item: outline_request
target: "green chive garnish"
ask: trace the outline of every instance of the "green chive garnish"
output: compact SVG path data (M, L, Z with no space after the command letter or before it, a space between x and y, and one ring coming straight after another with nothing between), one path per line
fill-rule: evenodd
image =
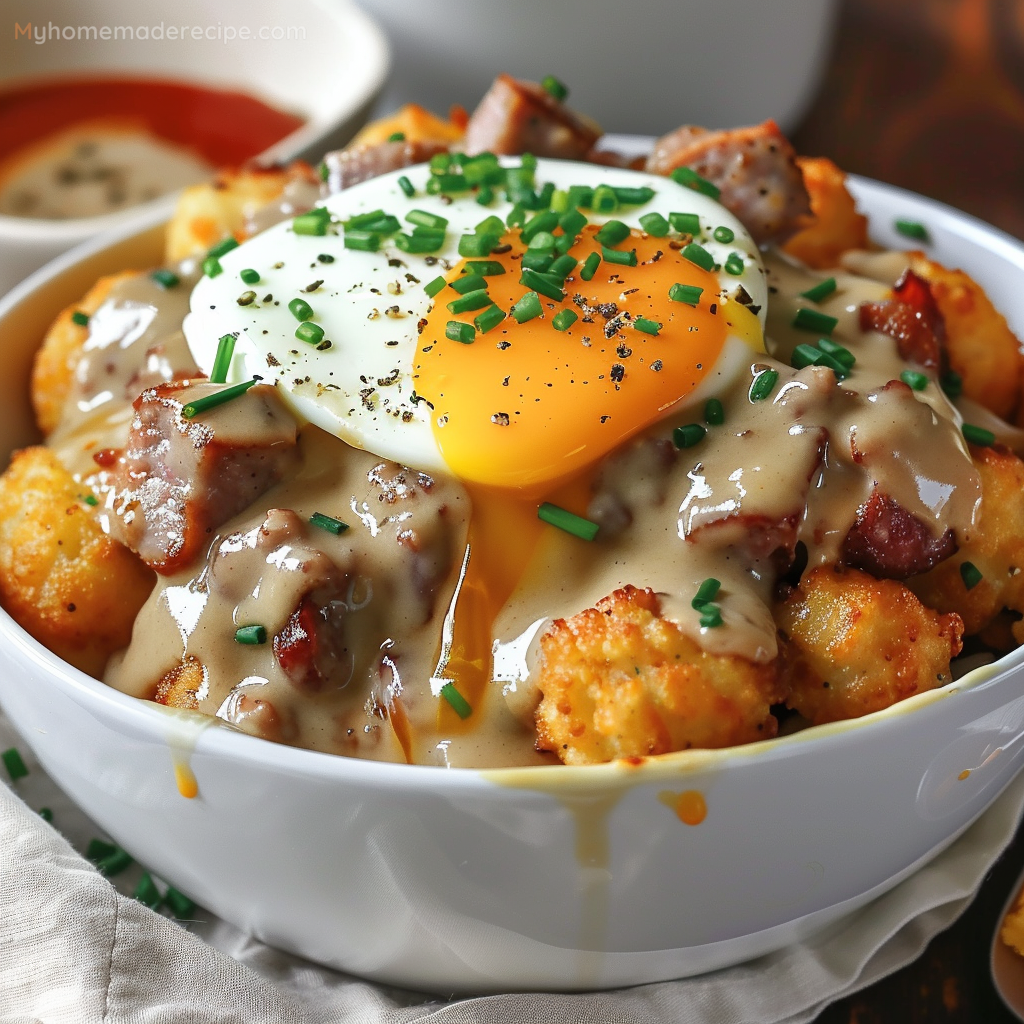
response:
M930 238L927 228L919 222L901 219L897 219L894 224L896 231L903 236L924 242L929 242Z
M726 226L717 226L713 232L713 238L717 241L723 244L728 244L735 240L735 234L731 229Z
M234 238L229 236L216 244L208 250L207 255L219 258L225 255L239 245L238 241Z
M635 249L627 250L610 249L606 247L602 247L602 256L603 260L609 263L633 267L637 265L637 255Z
M364 230L374 233L385 235L389 235L398 231L401 225L397 218L389 214L384 214L379 218L366 225Z
M822 353L815 346L805 343L796 346L793 352L791 361L793 366L798 369L813 365L817 365Z
M214 278L222 273L223 269L218 258L210 256L203 260L202 265L203 272L207 277Z
M437 252L444 245L445 237L444 232L433 232L414 230L411 235L402 233L395 236L394 243L398 249L405 252L416 254Z
M426 193L434 195L468 191L472 187L463 174L443 174L432 176L427 180Z
M573 311L568 309L563 309L552 318L552 326L559 331L565 331L575 323L579 316Z
M564 297L564 292L556 281L539 272L527 268L523 270L520 280L521 284L532 290L556 301L562 301Z
M465 234L461 236L458 246L458 252L460 256L469 257L487 257L500 243L500 235L489 233L485 234Z
M830 277L819 282L815 285L804 292L800 293L803 297L815 302L820 302L835 292L837 287L837 283L835 277Z
M520 264L522 268L543 272L547 271L553 262L553 252L548 252L530 249L523 256Z
M246 268L241 270L239 275L243 283L252 285L260 282L261 278L259 272L251 268Z
M695 236L701 233L700 217L695 213L675 212L669 213L669 220L672 228L681 233Z
M104 859L112 856L117 852L118 848L115 844L104 841L97 838L92 838L89 843L86 850L86 859L95 864Z
M720 189L715 185L702 177L689 167L678 167L671 172L671 179L679 184L692 189L716 200L720 198Z
M452 289L462 295L479 290L485 290L489 287L486 279L476 274L468 274L448 283Z
M309 344L319 346L324 337L324 329L319 325L306 321L301 324L296 328L294 336L299 340ZM325 343L327 347L331 347L329 343Z
M749 400L752 402L760 401L769 397L775 386L778 380L778 372L773 369L768 369L758 373L754 379L749 390Z
M745 264L741 255L736 252L732 252L728 257L724 265L726 272L733 276L739 276L743 274L745 269Z
M300 298L296 298L288 302L288 308L296 319L300 321L305 321L310 319L314 314L312 307L304 300Z
M317 527L325 530L337 536L344 532L349 528L347 524L335 518L319 512L314 512L309 519L310 524Z
M152 280L165 290L176 287L180 282L179 276L172 271L161 268L151 272L150 276Z
M636 187L611 186L616 198L620 204L629 205L641 205L650 201L655 196L655 189L646 186Z
M847 370L851 369L855 364L856 360L854 355L846 348L828 337L823 337L818 339L817 346L823 352L831 356L841 364Z
M673 431L673 442L677 448L684 449L692 447L699 443L705 437L707 430L701 425L693 423L676 427Z
M712 254L698 244L694 243L690 243L682 249L680 255L684 258L706 271L712 271L715 264Z
M19 752L16 748L12 747L0 754L0 760L2 760L9 776L12 782L16 781L20 778L27 776L29 773Z
M343 237L344 248L352 250L375 252L379 250L381 241L379 234L372 232L360 230L346 230Z
M451 682L444 684L440 690L440 694L447 702L461 719L465 720L472 714L472 710L471 706Z
M964 423L961 428L963 436L969 443L977 446L988 447L993 445L996 440L995 434L991 431L985 428L969 423Z
M297 216L292 221L292 227L295 234L309 236L326 236L330 221L330 213L325 207L319 207Z
M550 275L559 279L563 280L575 269L579 261L567 253L556 258L551 264L548 271Z
M511 313L518 323L523 323L542 315L542 306L537 292L529 291L516 302L512 308Z
M704 418L706 423L710 425L722 425L725 421L725 415L723 403L717 398L714 397L707 400L704 410Z
M662 324L644 317L637 317L633 322L634 328L649 335L657 336L660 331Z
M703 291L702 287L680 284L682 283L675 283L670 287L668 295L671 300L694 306L698 304Z
M401 132L395 132L388 136L388 142L404 142L406 139L405 133Z
M190 919L194 913L196 906L194 902L186 896L172 887L167 888L164 898L164 903L172 912L175 918L181 920Z
M432 174L439 174L446 173L450 168L452 159L452 155L446 151L432 155L429 161L430 169Z
M90 507L97 507L99 504L99 499L94 495L90 494L85 496L84 496L83 500L86 505Z
M614 190L607 186L601 186L597 187L594 191L591 201L591 208L600 213L610 213L615 211L618 207L619 203L618 198Z
M538 517L543 521L575 536L591 542L596 537L599 528L598 524L570 512L556 505L546 502L538 507Z
M929 379L925 374L916 371L906 370L900 373L900 379L910 387L913 391L922 391L926 389Z
M254 378L215 393L198 398L183 406L181 413L184 419L191 419L200 414L243 395L246 391L258 382L258 378Z
M621 221L612 219L606 222L595 234L595 239L604 246L614 247L630 236L630 228Z
M578 210L572 209L566 212L559 218L558 225L562 230L564 235L573 239L581 232L588 222L587 217Z
M792 321L792 327L824 334L830 334L838 323L838 319L814 310L803 307L797 310Z
M405 219L413 224L437 231L443 231L447 229L449 222L446 218L423 210L415 209L410 211L405 215Z
M496 305L492 305L474 318L474 324L477 330L482 334L486 333L498 325L506 318L507 314Z
M693 608L698 610L704 605L714 601L719 592L721 585L720 581L714 578L707 578L701 584L691 602Z
M961 396L963 388L963 380L960 374L953 370L949 370L940 377L940 385L943 391L950 400L955 400Z
M983 575L979 569L970 561L965 561L960 566L960 574L966 589L971 590L983 580Z
M237 643L252 646L265 644L267 639L267 632L265 626L258 624L253 624L240 627L235 631L234 638Z
M583 281L590 281L594 276L601 262L601 255L596 252L592 252L584 262L579 275Z
M439 276L424 285L424 290L429 297L435 297L447 284L443 276Z
M568 89L562 82L553 76L549 75L543 78L541 84L543 89L558 102L563 102L566 98L568 94Z
M237 336L236 334L226 334L219 339L217 351L209 379L211 383L225 383L233 354Z
M477 234L502 234L505 229L505 225L501 218L491 215L477 224L474 229Z
M534 234L529 243L529 250L539 250L553 252L555 247L556 239L554 235L549 232L543 231Z
M53 819L53 813L51 808L43 806L38 809L38 816L48 823L52 823Z
M71 315L71 319L73 323L79 326L88 326L90 319L88 315L81 311L76 310Z
M480 309L490 305L493 301L485 289L480 289L463 295L447 303L447 309L451 312L457 314Z
M594 189L592 187L583 185L573 185L568 190L568 203L571 208L578 208L589 209L593 208Z
M133 898L154 910L158 908L163 900L149 872L143 872L132 894Z
M494 261L468 261L466 264L465 272L469 274L475 274L482 277L493 276L499 276L506 273L506 269L501 263Z
M328 165L322 160L317 169L318 176L321 182L326 182L329 178L329 173L330 175Z
M721 612L718 606L712 603L708 603L702 607L699 622L700 626L704 628L715 628L723 625L723 621L721 616Z
M403 175L398 178L397 183L407 198L412 198L415 194L415 188L408 177Z
M523 225L526 219L525 211L521 205L516 204L506 217L505 222L507 227L519 226Z
M447 322L445 334L446 338L464 344L471 344L475 339L476 331L473 325L458 321L452 320Z
M521 228L520 234L524 243L529 244L536 235L542 232L552 232L559 224L559 215L553 211L546 211L533 215Z

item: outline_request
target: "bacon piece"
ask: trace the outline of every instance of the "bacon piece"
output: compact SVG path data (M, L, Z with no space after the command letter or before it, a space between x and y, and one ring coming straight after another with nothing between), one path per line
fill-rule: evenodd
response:
M144 391L134 403L135 413L124 453L115 472L116 500L110 530L156 571L166 575L186 566L198 555L214 529L247 507L283 475L295 456L296 424L271 387L255 385L242 397L188 421L180 415L184 404L223 388L219 385L185 381L159 385Z
M502 73L496 79L471 116L467 125L463 143L465 151L470 155L488 151L498 154L516 154L528 152L536 156L566 159L584 159L603 132L596 123L559 102L538 84L518 80Z
M327 170L326 189L329 194L333 194L359 183L398 169L427 161L435 154L448 151L448 144L440 141L416 140L387 142L336 151L326 154L324 160Z
M843 561L846 565L866 571L877 578L902 580L930 569L956 552L957 546L953 530L948 530L938 538L933 535L927 524L903 508L897 501L876 489L868 500L858 511L856 521L844 541L842 552Z
M648 172L665 175L682 166L688 166L721 190L720 202L741 220L758 244L781 243L811 222L810 201L793 148L772 119L756 126L715 131L693 126L684 126L658 139L645 167Z
M860 308L860 326L863 331L874 330L888 335L895 340L901 358L914 361L927 368L937 368L941 365L946 341L945 323L927 282L908 268L893 288L894 299L863 303Z

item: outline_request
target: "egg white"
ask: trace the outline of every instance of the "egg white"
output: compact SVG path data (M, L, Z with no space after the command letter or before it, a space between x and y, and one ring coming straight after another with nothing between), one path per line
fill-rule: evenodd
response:
M274 384L297 416L379 456L431 472L447 469L433 435L430 406L416 396L412 371L418 344L418 324L435 303L422 288L460 261L458 239L492 213L504 220L513 206L499 194L487 207L476 203L471 193L450 200L424 192L430 169L424 164L383 175L331 196L323 202L334 222L326 236L296 235L291 220L275 225L219 258L223 273L201 279L194 289L183 330L198 365L210 373L221 335L238 334L227 383L258 377ZM650 186L656 193L649 202L603 215L584 210L591 224L618 218L634 228L645 213L696 212L705 232L699 243L723 266L731 252L743 254L745 269L739 277L718 271L719 288L729 296L744 288L759 311L762 328L767 301L766 279L757 247L739 220L715 200L664 177L584 163L538 159L536 173L537 187L550 180L560 190L575 185ZM449 220L444 248L430 255L408 255L386 238L377 253L346 249L341 221L378 209L394 215L411 231L404 215L416 208ZM323 328L332 346L324 352L294 337L298 322L287 306L295 297L305 300L314 310L311 320ZM716 241L711 232L720 225L731 229L735 236L728 244ZM403 174L415 185L416 195L408 199L397 181ZM257 270L261 281L250 286L238 276L243 269ZM257 296L249 305L240 305L238 299L250 290ZM450 290L438 296L438 302L455 297ZM511 157L502 163L516 167L520 161ZM332 262L319 262L320 254L333 258ZM735 351L733 335L725 351Z

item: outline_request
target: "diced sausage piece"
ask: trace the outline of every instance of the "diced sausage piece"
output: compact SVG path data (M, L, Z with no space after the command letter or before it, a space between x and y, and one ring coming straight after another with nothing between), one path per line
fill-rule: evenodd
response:
M603 132L596 123L568 108L536 83L520 81L506 74L500 74L471 116L466 128L463 145L469 155L487 151L499 154L517 154L528 152L536 156L566 159L584 159Z
M902 580L930 569L956 552L957 546L953 530L947 530L937 538L925 523L902 507L898 502L876 489L866 503L858 510L857 517L843 544L842 555L845 564L865 571L878 578Z
M188 565L210 539L213 530L246 508L283 475L295 456L296 424L271 387L256 385L241 397L187 420L181 415L184 404L224 389L221 385L186 382L167 383L144 391L134 403L135 413L125 451L116 470L117 493L112 531L158 573L169 574Z
M646 166L648 172L665 175L682 166L687 166L721 190L720 202L741 220L758 244L781 243L811 222L810 201L793 148L772 119L756 126L715 131L686 125L658 140Z
M331 581L304 596L284 627L273 639L273 651L281 668L296 689L316 693L329 681L339 688L346 686L351 680L355 669L354 651L345 641L344 627L348 606L344 598L350 579L344 577L336 581Z
M421 140L404 141L388 141L368 146L356 147L327 153L324 160L327 170L326 186L328 193L332 194L389 172L427 161L437 153L449 151L447 143Z
M942 361L945 343L945 324L928 283L908 268L893 288L894 300L863 303L860 308L860 326L863 331L874 330L888 335L896 341L900 357L930 368L938 368Z

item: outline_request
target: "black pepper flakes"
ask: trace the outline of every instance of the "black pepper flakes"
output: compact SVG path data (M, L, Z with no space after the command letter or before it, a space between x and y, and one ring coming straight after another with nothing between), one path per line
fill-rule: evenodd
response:
M508 426L510 423L510 418L508 414L503 412L496 412L491 417L491 422L499 426Z
M619 384L624 378L625 372L625 368L620 362L612 365L609 376L612 381Z
M663 367L663 363L661 359L655 359L650 365L650 369L655 372L660 372Z

